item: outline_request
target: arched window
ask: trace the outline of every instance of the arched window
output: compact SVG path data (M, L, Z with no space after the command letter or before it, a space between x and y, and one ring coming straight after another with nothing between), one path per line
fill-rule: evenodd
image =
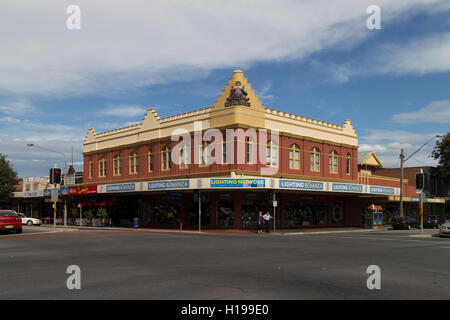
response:
M299 169L300 167L300 148L295 144L294 144L290 146L289 151L289 168L292 169Z
M318 172L320 171L320 151L318 148L314 147L315 148L312 148L310 155L310 161L311 171Z
M187 145L182 145L184 146L180 149L179 158L180 156L179 162L180 164L180 168L188 168L189 162L189 151Z
M151 172L154 170L154 154L152 148L150 148L148 154L148 171Z
M246 143L247 147L246 160L247 164L253 164L254 162L254 144L253 137L246 137Z
M330 152L329 157L329 172L332 173L337 173L338 171L338 153L334 150Z
M166 145L163 149L162 154L162 169L165 170L169 170L171 167L171 149L167 146Z
M113 162L114 166L113 172L114 176L118 176L121 175L122 171L122 160L120 155L116 155L114 158Z
M210 142L208 141L203 141L203 142L200 149L200 164L201 166L205 166L209 165L210 162L211 164L209 152L209 148Z
M100 159L99 164L99 177L106 177L106 157L105 159L104 157Z
M138 156L137 152L132 152L130 155L129 161L130 165L129 172L130 174L134 174L138 173L139 168L138 161Z
M346 158L346 174L350 175L351 171L350 172L351 168L351 157L350 153L347 153Z
M90 179L92 179L93 175L93 164L92 160L89 160L88 168L89 178Z
M266 146L266 165L276 167L278 162L278 147L276 143L272 143L274 142L272 140L268 142Z
M223 141L222 147L223 145L222 154L222 164L227 164L227 144L225 138Z

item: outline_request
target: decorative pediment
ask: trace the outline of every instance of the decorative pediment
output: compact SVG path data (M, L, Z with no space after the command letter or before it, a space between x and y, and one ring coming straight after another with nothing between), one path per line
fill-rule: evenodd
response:
M213 108L215 110L237 106L243 106L248 107L252 109L258 109L264 111L261 103L254 91L251 87L247 80L244 76L244 72L240 70L235 70L232 77L229 80L215 102Z

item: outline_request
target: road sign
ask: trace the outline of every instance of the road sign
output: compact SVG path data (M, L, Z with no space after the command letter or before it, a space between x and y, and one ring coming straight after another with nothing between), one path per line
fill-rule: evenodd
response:
M58 189L52 189L51 192L51 200L54 201L58 201Z

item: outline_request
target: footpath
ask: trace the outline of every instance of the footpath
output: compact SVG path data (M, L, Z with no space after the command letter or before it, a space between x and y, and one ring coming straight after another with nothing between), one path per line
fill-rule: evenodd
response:
M205 229L200 232L194 229L187 229L149 228L100 227L81 226L65 226L57 225L55 230L53 225L44 225L39 226L27 227L30 230L55 231L59 232L70 231L117 231L140 232L163 233L176 233L199 234L243 235L257 234L257 230L227 229ZM313 228L291 229L277 229L274 233L272 229L269 235L288 235L327 234L345 233L366 232L385 232L393 229L389 226L384 226L383 228L371 229L366 228L350 227L328 228Z

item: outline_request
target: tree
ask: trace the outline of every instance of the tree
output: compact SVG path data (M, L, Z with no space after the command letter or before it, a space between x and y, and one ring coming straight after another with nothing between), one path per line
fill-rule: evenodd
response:
M0 154L0 200L8 199L8 198L12 197L12 194L15 190L14 186L18 183L17 174L8 160L6 160L6 155Z
M432 154L433 158L439 160L439 166L442 177L445 182L450 183L450 132L443 136L443 137L440 141L438 140Z

